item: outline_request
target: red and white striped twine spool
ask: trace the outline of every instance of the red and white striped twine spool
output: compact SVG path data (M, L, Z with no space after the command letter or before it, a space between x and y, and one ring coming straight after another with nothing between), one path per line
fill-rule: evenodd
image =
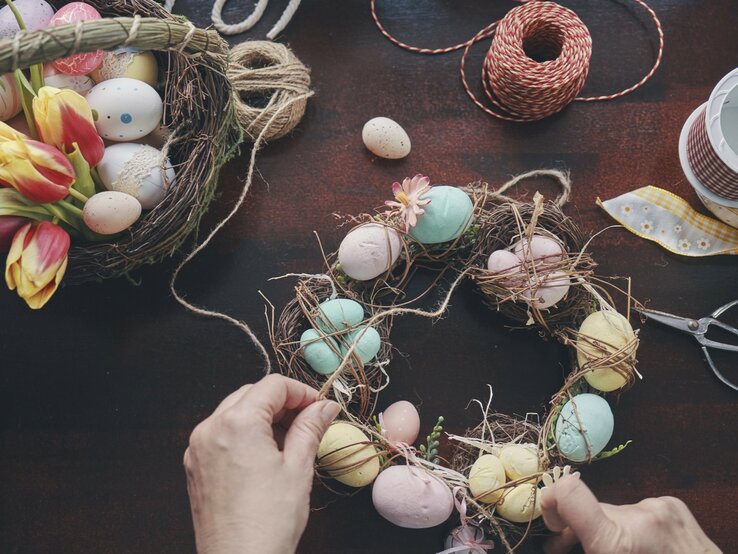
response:
M592 43L590 31L573 11L550 1L530 0L509 11L504 18L485 27L469 40L446 48L431 49L412 46L397 39L384 28L376 13L376 0L371 0L371 14L381 33L393 43L407 50L422 54L442 54L463 49L460 70L462 83L467 94L476 105L490 115L503 120L520 122L540 120L560 111L573 101L594 101L615 99L632 92L647 82L659 67L663 54L664 37L660 21L654 11L642 0L632 0L647 11L655 25L659 40L658 52L652 68L641 80L629 87L609 95L578 97L588 74ZM487 38L494 38L483 63L482 82L484 93L492 106L484 103L471 89L467 81L465 67L467 56L472 45ZM528 56L526 50L547 53L551 60L537 61Z
M706 118L707 106L706 104L692 124L688 134L687 145L687 157L689 165L698 179L707 189L721 197L731 200L738 200L738 173L726 164L720 157L712 145L708 134Z

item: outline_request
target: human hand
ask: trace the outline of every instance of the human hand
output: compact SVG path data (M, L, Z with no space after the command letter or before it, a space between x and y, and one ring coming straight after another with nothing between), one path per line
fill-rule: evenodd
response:
M588 487L576 475L568 475L542 491L541 506L546 527L559 535L548 539L544 549L547 554L565 554L580 541L587 554L682 554L721 553L720 549L706 536L684 502L674 497L648 498L636 504L618 506L600 503Z
M304 384L279 375L269 375L254 385L246 385L224 399L211 416L198 425L192 433L184 460L198 553L203 554L227 554L236 553L285 554L294 552L307 523L314 461L319 443L324 433L341 408L333 401L317 401L317 391Z

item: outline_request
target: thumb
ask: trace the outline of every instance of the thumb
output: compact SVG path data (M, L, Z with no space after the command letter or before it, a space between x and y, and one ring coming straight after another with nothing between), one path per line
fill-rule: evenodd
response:
M603 537L614 534L616 524L606 516L598 500L587 486L578 477L566 476L546 489L542 499L542 509L545 523L554 531L559 532L565 530L567 526L581 542L585 550L597 540L600 545ZM569 542L571 546L571 536Z
M312 468L321 439L332 422L340 411L340 406L334 401L326 400L314 403L302 410L295 418L289 428L285 437L284 455L287 460L293 464L305 466Z

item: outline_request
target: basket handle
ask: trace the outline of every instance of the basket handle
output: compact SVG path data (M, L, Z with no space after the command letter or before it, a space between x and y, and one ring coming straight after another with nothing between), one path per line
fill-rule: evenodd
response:
M173 50L193 54L199 53L224 57L228 55L228 44L213 30L199 29L187 20L181 21L135 16L130 17L106 18L56 26L36 31L19 31L13 38L0 39L0 75L40 63L45 63L75 54L100 50L112 50L127 46L150 50Z

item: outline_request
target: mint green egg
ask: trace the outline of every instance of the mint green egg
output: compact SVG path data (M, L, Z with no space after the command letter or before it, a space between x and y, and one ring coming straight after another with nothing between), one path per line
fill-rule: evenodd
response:
M307 330L301 335L300 342L304 357L309 366L315 371L323 375L329 375L337 370L341 362L342 358L336 353L340 351L336 342L333 338L325 336L311 328ZM335 348L335 352L331 347Z
M364 309L358 302L348 299L337 298L322 302L318 308L318 312L315 317L317 327L324 332L330 334L356 326L364 319Z
M607 401L600 396L589 393L583 393L575 396L564 405L557 419L555 431L556 444L559 451L565 458L574 462L584 462L600 453L606 446L612 436L614 428L614 419L612 411Z
M341 350L344 355L348 352L350 345L356 342L356 346L353 351L359 358L363 364L367 364L377 356L381 346L381 338L378 332L373 327L361 326L347 333L344 337L344 344L341 345Z
M425 244L436 244L454 240L466 230L472 221L473 203L468 194L456 187L441 185L435 186L420 198L425 199L431 199L430 203L424 206L425 213L417 218L417 225L410 229L410 235L419 242Z

